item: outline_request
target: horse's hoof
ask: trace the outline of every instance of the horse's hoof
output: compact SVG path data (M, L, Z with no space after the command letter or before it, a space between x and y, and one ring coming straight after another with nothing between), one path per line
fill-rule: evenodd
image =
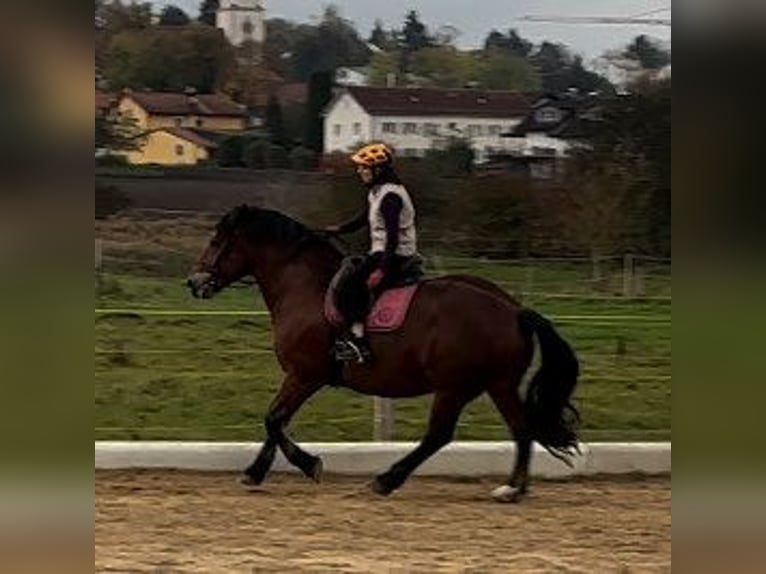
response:
M502 486L495 488L491 493L492 498L497 502L506 503L516 503L520 502L523 496L523 492L522 489L508 485L502 485Z
M239 480L240 484L249 487L254 487L259 486L262 482L262 480L258 480L250 475L245 473Z
M316 457L316 460L310 472L309 477L317 483L321 482L321 478L323 473L323 463L320 457Z
M370 489L376 494L383 496L387 496L392 493L392 489L384 484L379 478L375 478L369 485Z

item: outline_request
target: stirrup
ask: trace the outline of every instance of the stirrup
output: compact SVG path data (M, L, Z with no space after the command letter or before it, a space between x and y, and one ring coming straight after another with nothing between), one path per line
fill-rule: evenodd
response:
M346 338L335 342L335 355L337 360L342 361L354 361L359 364L364 363L369 357L369 351L365 348L361 347L355 342L349 338Z

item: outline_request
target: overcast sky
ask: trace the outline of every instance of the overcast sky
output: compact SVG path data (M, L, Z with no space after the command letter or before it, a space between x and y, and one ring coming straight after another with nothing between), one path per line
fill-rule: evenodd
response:
M386 27L400 27L406 13L413 8L421 15L421 19L431 30L443 25L455 26L460 32L457 42L461 48L479 47L491 29L517 28L523 36L537 43L546 40L564 43L574 51L583 55L586 61L601 55L607 50L622 47L638 34L646 34L670 42L671 27L661 26L612 25L594 25L526 22L515 20L520 15L594 16L619 16L632 17L670 7L671 0L333 0L263 0L267 18L279 17L298 22L309 22L321 15L325 6L331 3L339 6L343 16L352 21L363 36L367 37L376 19L381 19ZM157 9L166 4L176 4L194 18L198 15L200 0L154 0ZM648 17L670 18L670 11L651 13Z

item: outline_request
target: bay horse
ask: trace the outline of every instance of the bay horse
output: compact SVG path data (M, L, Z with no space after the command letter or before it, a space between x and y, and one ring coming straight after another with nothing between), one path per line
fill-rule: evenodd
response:
M275 354L286 376L265 417L266 438L255 460L244 471L243 483L258 486L271 468L277 448L308 477L320 480L322 460L300 448L285 432L290 419L309 398L325 385L343 386L363 394L395 398L434 394L427 431L415 449L374 479L370 486L375 493L386 495L399 488L419 465L451 441L460 413L466 405L486 391L512 433L517 445L515 463L506 483L493 491L494 499L517 503L527 491L533 439L566 463L577 449L576 426L579 416L570 401L580 370L573 350L544 316L523 307L498 286L488 281L466 275L446 276L424 280L413 298L405 323L394 333L368 333L374 361L362 364L339 364L331 353L337 331L324 316L325 291L342 262L343 254L325 237L280 212L243 205L230 210L216 226L216 231L186 281L193 296L206 299L247 275L253 275L271 314ZM531 380L523 399L520 392L522 378L532 362L536 334L543 361Z

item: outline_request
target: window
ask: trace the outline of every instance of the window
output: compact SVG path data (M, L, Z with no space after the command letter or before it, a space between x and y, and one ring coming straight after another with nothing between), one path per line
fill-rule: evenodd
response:
M434 136L438 135L439 124L431 123L423 123L423 135L428 136Z
M195 122L196 126L201 128L202 127L204 126L204 120L200 118L197 118Z
M174 122L176 127L180 127L182 126L183 118L178 117L174 119Z
M468 126L468 136L471 137L478 137L482 135L483 135L483 126L476 124L472 124Z
M456 131L458 130L457 123L455 122L450 122L448 125L449 130Z
M490 136L498 136L502 131L502 127L499 125L489 125L487 129L489 137Z
M180 144L177 144L175 147L175 152L177 156L183 156L184 154L184 146Z
M382 123L382 132L385 133L393 134L397 133L396 124L392 122L386 122Z
M406 134L417 134L418 132L418 127L416 123L404 123L403 128L403 133Z
M340 137L342 132L342 126L339 124L334 124L333 128L333 132L335 137Z
M532 146L532 155L539 157L556 157L556 150L554 147L542 146Z
M561 121L561 112L556 108L548 106L540 109L535 112L535 120L541 123L555 123Z
M355 136L359 136L361 133L361 123L357 122L353 124L353 132Z

